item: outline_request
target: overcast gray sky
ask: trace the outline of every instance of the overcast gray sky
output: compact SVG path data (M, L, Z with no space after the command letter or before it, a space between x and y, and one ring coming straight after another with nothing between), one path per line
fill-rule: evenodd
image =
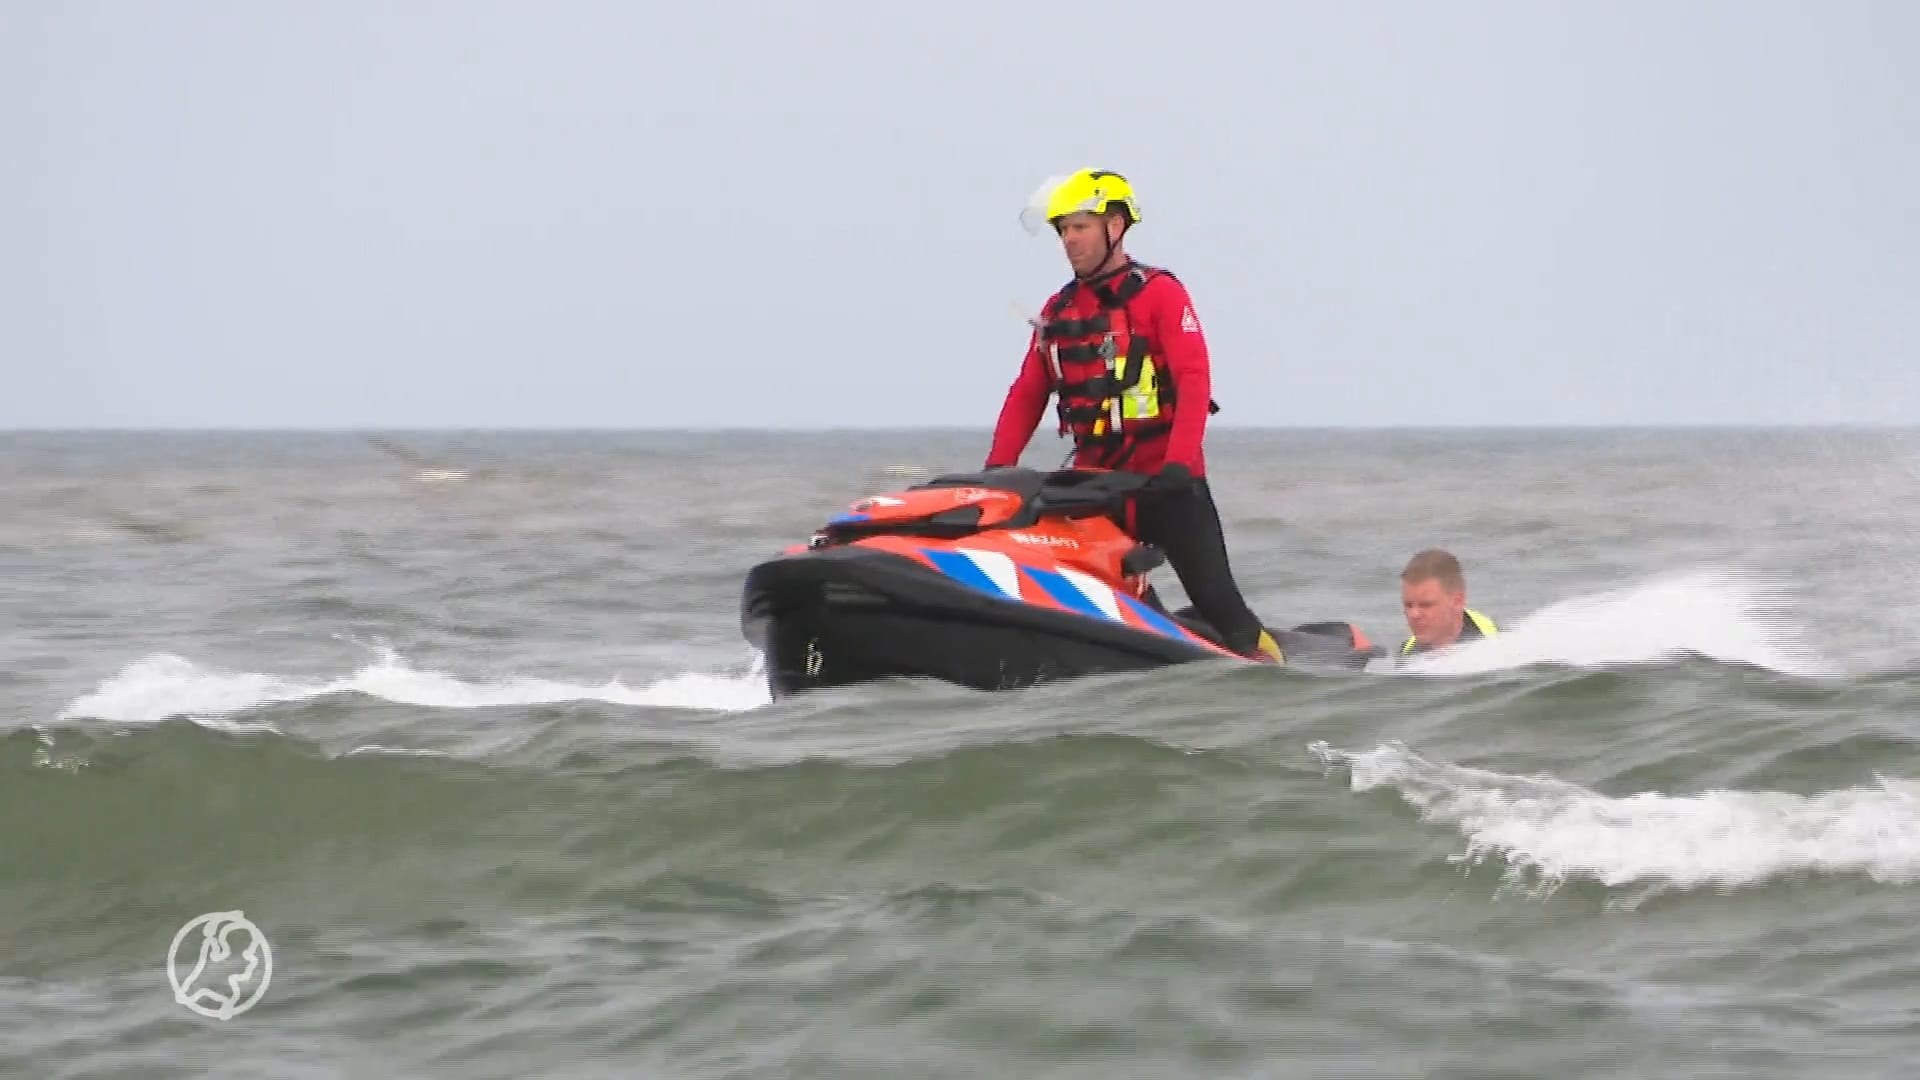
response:
M1131 247L1186 280L1211 338L1222 426L1735 422L1920 422L1920 104L1912 62L1920 5L1902 2L1311 3L719 3L0 2L0 426L990 426L1026 339L1012 303L1034 309L1068 272L1055 242L1022 232L1017 210L1042 177L1088 164L1134 179L1147 215Z

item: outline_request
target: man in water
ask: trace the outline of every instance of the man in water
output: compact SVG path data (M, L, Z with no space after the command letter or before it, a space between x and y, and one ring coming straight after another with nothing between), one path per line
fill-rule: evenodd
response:
M1402 571L1402 605L1411 635L1399 650L1402 656L1428 652L1466 641L1496 636L1499 631L1492 619L1466 606L1466 588L1463 571L1456 557L1443 549L1428 549L1415 554Z
M1218 631L1228 647L1252 660L1284 663L1279 645L1247 605L1232 574L1217 509L1206 477L1203 447L1206 421L1213 410L1209 352L1185 285L1164 269L1138 264L1123 251L1124 234L1142 218L1128 180L1110 171L1084 169L1042 186L1021 221L1033 232L1049 226L1058 237L1075 276L1046 303L998 418L985 467L1015 465L1031 439L1049 396L1057 395L1061 434L1073 434L1075 467L1123 469L1152 477L1128 514L1129 532L1161 550L1185 588L1197 614Z

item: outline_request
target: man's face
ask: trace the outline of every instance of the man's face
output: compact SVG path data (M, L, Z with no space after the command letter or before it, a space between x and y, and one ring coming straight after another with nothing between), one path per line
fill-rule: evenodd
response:
M1079 275L1087 275L1096 271L1109 254L1108 231L1108 219L1083 212L1066 216L1056 225L1064 252L1074 272Z
M1422 646L1439 647L1452 644L1459 634L1465 610L1465 591L1446 591L1439 580L1431 578L1416 582L1402 582L1402 603L1409 631Z

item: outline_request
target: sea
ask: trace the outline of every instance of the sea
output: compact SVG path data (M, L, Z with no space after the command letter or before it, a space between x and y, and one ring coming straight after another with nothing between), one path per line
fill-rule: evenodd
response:
M1346 618L1383 643L1404 637L1397 573L1416 550L1443 546L1466 566L1470 602L1505 632L1392 670L1315 672L1219 662L989 693L902 679L771 703L738 619L742 575L859 497L981 464L988 432L11 432L0 438L0 1073L22 1077L1262 1078L1916 1077L1920 1060L1920 444L1894 429L1241 430L1221 426L1208 441L1209 469L1242 590L1272 624ZM1043 429L1026 462L1057 465L1061 446Z

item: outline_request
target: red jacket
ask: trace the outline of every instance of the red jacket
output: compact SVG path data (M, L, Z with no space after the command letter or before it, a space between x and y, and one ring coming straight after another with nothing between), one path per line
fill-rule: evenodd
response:
M1177 388L1177 402L1167 407L1173 424L1167 437L1143 439L1123 468L1152 475L1167 461L1186 465L1194 477L1205 476L1203 442L1212 394L1209 351L1187 289L1172 275L1161 271L1126 305L1131 322L1149 334L1158 360ZM1020 370L1007 391L985 466L1015 465L1033 436L1052 393L1047 356L1036 330L1030 339ZM1099 313L1099 302L1092 289L1079 287L1061 319L1083 319ZM1058 290L1043 309L1059 298ZM1076 459L1076 465L1084 466L1092 463Z

